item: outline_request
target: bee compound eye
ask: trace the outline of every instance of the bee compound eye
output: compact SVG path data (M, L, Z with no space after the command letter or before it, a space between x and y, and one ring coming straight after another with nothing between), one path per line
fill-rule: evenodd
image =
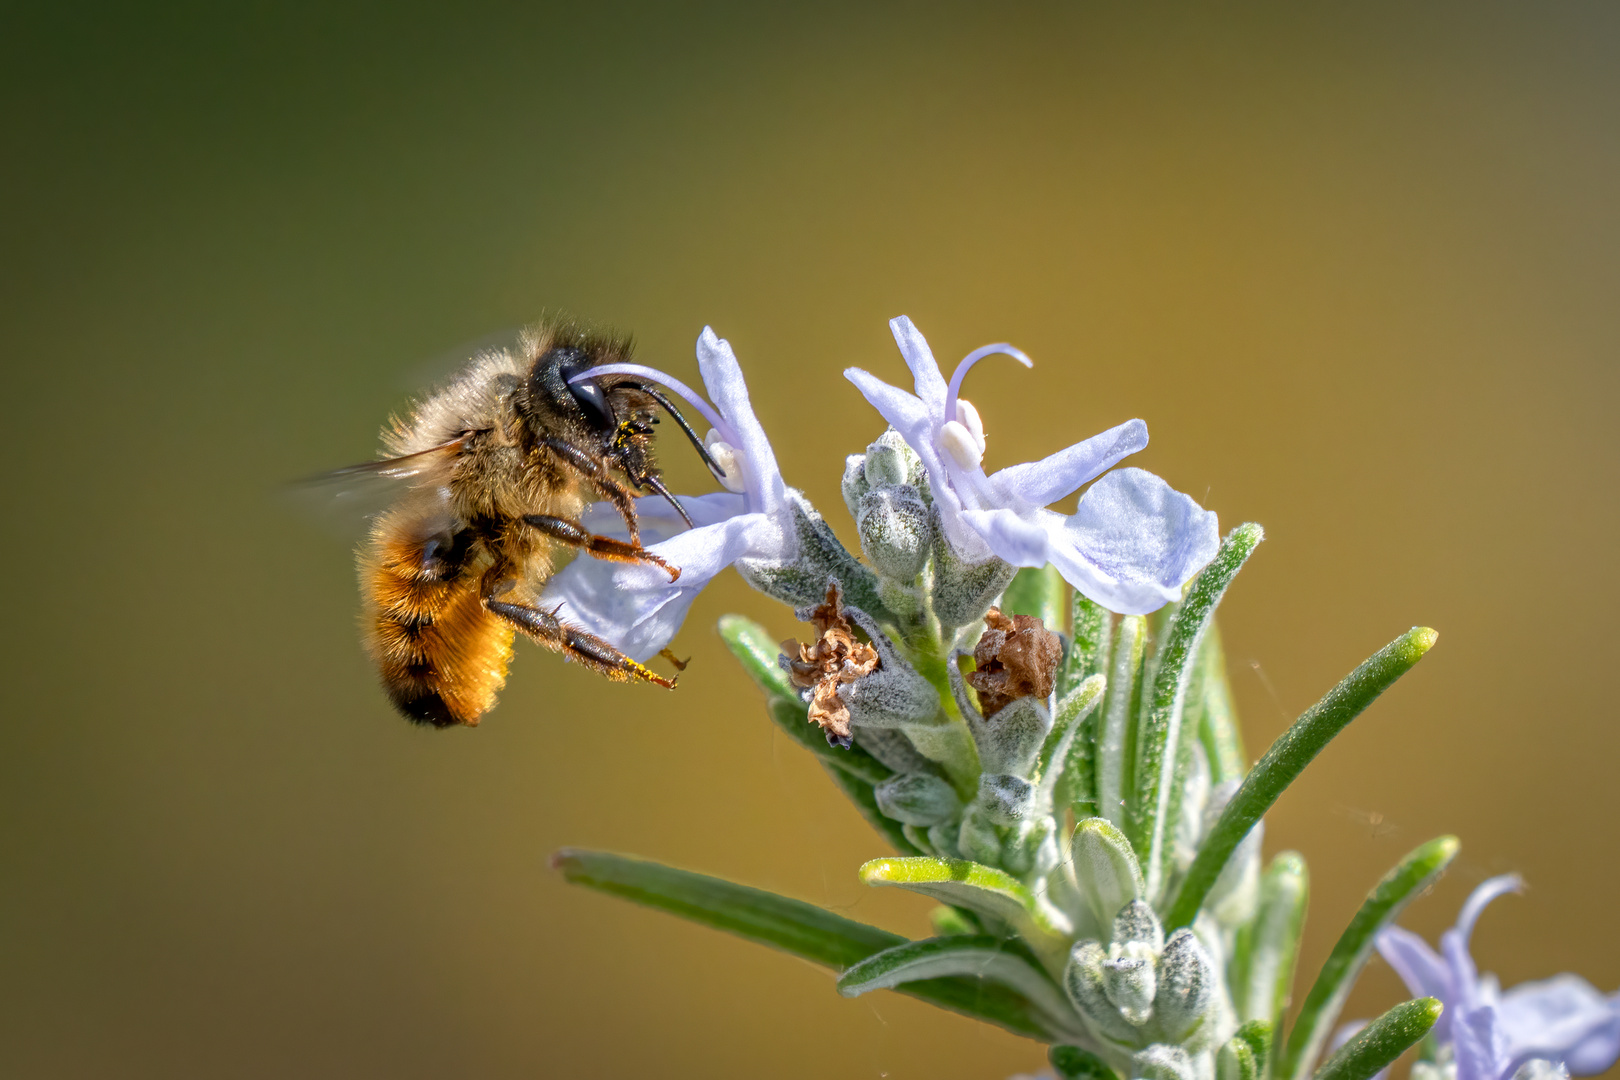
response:
M593 380L586 379L569 384L569 392L578 404L589 422L596 427L604 430L614 428L614 419L611 407L601 386Z

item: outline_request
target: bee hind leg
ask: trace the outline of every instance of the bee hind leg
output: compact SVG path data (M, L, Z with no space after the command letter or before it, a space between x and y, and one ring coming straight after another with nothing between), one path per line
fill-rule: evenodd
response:
M488 610L509 622L539 644L562 654L613 681L629 682L633 681L648 682L673 690L677 680L666 679L623 653L602 639L560 620L555 614L538 608L487 598L484 602Z
M634 542L627 542L589 532L579 523L570 519L545 515L525 515L522 521L553 539L570 546L582 549L593 557L616 561L648 563L658 566L668 573L672 583L679 578L680 571Z

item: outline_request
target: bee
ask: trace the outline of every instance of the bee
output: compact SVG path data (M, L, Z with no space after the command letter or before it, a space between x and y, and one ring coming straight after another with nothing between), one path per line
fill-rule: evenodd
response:
M339 481L377 477L403 482L398 498L375 521L358 557L365 643L391 702L411 721L440 728L477 724L503 687L517 631L612 680L674 688L675 683L536 604L560 552L575 548L585 557L655 564L676 580L680 571L641 546L633 498L635 490L661 495L691 527L691 521L662 481L651 444L657 409L668 411L712 471L720 472L691 426L658 388L623 372L580 377L594 368L629 361L631 341L555 320L525 332L516 350L484 351L451 383L422 400L382 432L387 458L331 473ZM579 514L593 497L608 500L625 520L629 541L593 534L580 525Z

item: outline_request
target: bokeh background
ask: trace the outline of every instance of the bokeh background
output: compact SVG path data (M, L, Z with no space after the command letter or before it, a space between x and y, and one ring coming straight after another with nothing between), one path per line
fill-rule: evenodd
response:
M1534 888L1490 910L1475 954L1508 983L1573 968L1608 990L1620 984L1614 710L1620 307L1620 10L1609 4L1015 5L692 6L189 5L11 6L0 17L0 337L7 458L0 795L0 1063L15 1077L1001 1077L1042 1063L1038 1046L887 993L847 1002L809 965L560 883L545 858L564 843L633 852L773 888L900 931L925 933L926 901L862 889L854 868L884 848L803 754L774 733L711 629L721 612L741 609L787 636L792 616L729 578L701 598L679 644L694 660L676 695L605 684L523 644L501 706L479 730L417 731L390 714L357 643L352 539L282 498L285 480L373 456L380 423L481 340L560 308L636 332L642 359L693 379L693 339L706 322L735 344L786 472L851 536L836 489L842 458L878 434L880 422L838 373L851 362L902 379L885 319L909 313L947 359L992 339L1019 343L1037 366L982 365L968 388L989 426L991 466L1026 460L1135 415L1155 436L1139 460L1234 523L1258 519L1269 535L1223 606L1223 627L1252 753L1365 655L1416 622L1441 629L1438 649L1328 750L1269 817L1267 849L1304 851L1314 878L1301 980L1309 980L1365 891L1402 852L1443 831L1465 840L1456 868L1404 921L1432 936L1485 875L1521 870ZM1350 1006L1364 1016L1399 999L1397 980L1375 961ZM705 484L689 453L668 453L678 490Z

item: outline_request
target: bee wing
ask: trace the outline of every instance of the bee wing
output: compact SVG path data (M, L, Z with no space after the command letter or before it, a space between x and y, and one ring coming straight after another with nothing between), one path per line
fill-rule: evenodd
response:
M427 476L434 467L461 448L472 435L470 431L453 440L414 454L358 464L306 478L291 485L290 494L307 516L323 524L327 530L349 537L362 532L369 521L429 483Z

